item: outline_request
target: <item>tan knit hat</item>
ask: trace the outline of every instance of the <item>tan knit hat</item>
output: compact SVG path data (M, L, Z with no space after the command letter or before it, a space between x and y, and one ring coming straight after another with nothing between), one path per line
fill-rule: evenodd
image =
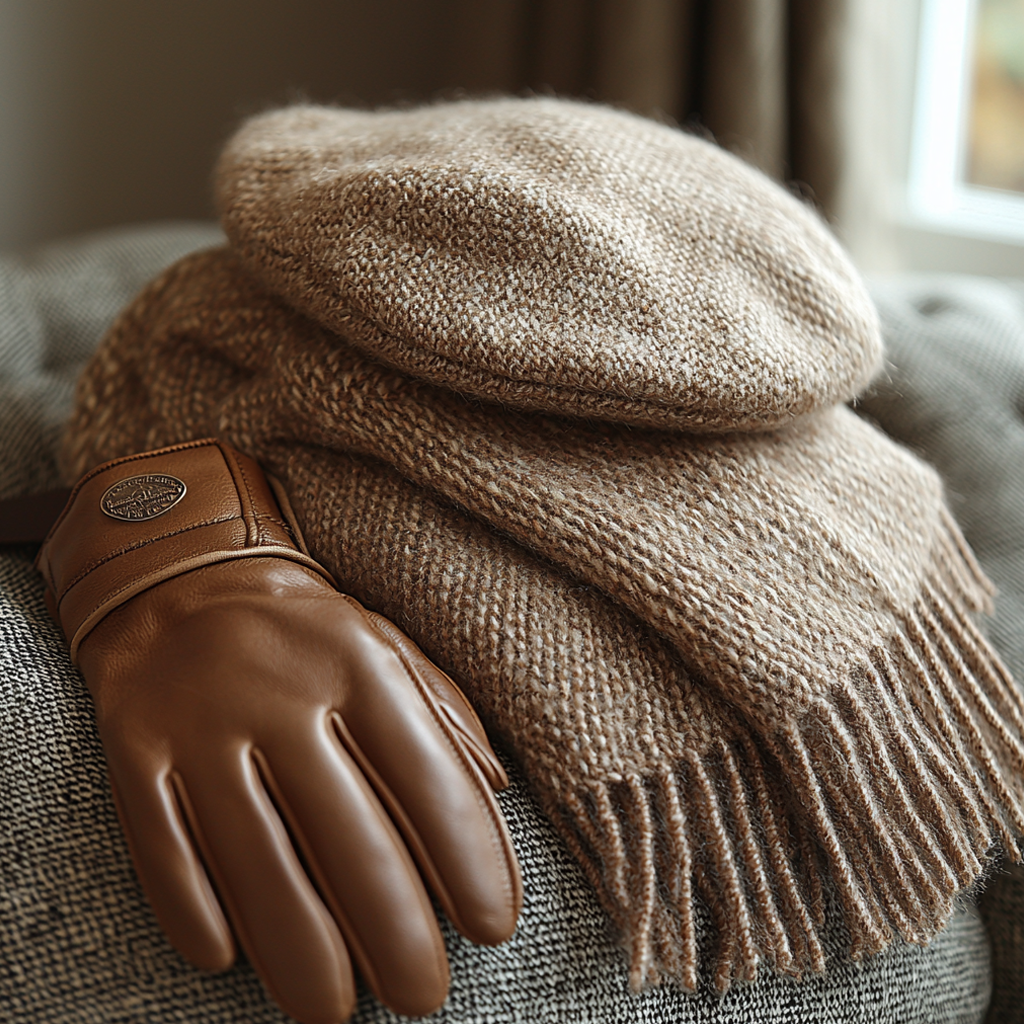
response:
M217 169L223 224L237 254L269 290L383 363L463 393L528 408L698 431L764 427L856 395L877 368L881 351L875 311L850 263L813 212L744 164L703 140L606 108L546 100L503 100L380 113L297 107L252 120L229 143Z
M600 892L630 951L635 985L667 975L698 984L697 901L706 903L719 936L712 967L718 987L753 977L760 961L790 975L824 968L820 933L830 888L836 895L857 956L879 950L896 935L924 942L948 919L956 893L979 877L997 842L1016 855L1015 837L1024 830L1024 712L1017 690L970 618L989 601L987 585L945 508L936 474L839 404L867 381L880 356L872 309L845 258L813 215L760 176L704 142L619 112L546 100L506 100L374 114L297 107L245 125L222 159L218 179L231 248L187 258L160 278L121 316L82 381L64 452L69 476L123 453L218 433L284 479L312 550L354 595L397 621L465 688L491 731L513 754Z

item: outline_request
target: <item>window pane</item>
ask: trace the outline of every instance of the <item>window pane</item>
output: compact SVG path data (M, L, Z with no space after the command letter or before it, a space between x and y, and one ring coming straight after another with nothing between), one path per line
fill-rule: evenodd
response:
M1024 192L1024 0L977 0L977 18L975 35L973 92L970 111L970 128L966 172L967 182L986 187Z

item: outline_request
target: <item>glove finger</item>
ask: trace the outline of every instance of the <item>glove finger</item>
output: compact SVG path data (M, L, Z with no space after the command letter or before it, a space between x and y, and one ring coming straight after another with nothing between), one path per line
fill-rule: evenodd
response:
M139 879L164 932L173 946L194 965L204 970L219 971L228 968L235 960L235 944L229 927L206 872L193 846L185 819L176 797L168 769L157 770L119 763L107 755L114 801Z
M372 783L403 834L443 909L462 934L480 944L497 944L507 939L514 929L523 896L516 858L492 789L456 735L449 719L442 713L413 665L378 633L347 641L347 670L373 684L351 686L337 725L340 738Z
M464 747L477 764L493 789L500 792L509 786L509 781L504 768L491 747L479 718L458 686L428 658L411 639L387 619L379 614L364 610L364 614L401 654L423 681L428 695L433 697L453 726Z
M398 831L357 765L340 745L326 717L286 734L279 727L256 754L262 776L302 850L304 860L344 934L350 951L370 989L389 1007L408 1016L421 1016L438 1008L446 997L449 976L444 944L432 907L416 867Z
M176 779L178 796L239 941L272 997L286 1012L304 1024L337 1024L352 1014L356 993L350 961L338 929L303 869L282 820L264 788L248 745L240 744L232 750L209 755L200 763L190 763Z

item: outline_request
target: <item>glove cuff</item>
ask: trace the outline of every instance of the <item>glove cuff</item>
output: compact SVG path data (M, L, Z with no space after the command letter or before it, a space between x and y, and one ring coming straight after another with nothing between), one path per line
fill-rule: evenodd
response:
M205 439L107 462L80 479L37 556L36 565L47 582L47 606L64 631L73 661L84 638L106 615L142 591L201 566L241 558L268 556L295 561L335 585L329 573L309 556L282 491L276 493L255 461L216 439Z

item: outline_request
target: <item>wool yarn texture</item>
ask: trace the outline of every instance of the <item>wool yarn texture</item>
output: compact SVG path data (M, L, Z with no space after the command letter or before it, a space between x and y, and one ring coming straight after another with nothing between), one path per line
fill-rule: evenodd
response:
M1024 706L1015 685L973 620L991 601L990 589L946 508L938 475L845 407L880 367L881 347L874 311L850 263L811 210L714 144L619 111L549 99L498 99L375 112L297 106L249 120L227 145L216 174L227 247L187 257L155 280L119 318L81 380L62 455L69 481L105 459L215 434L251 454L285 484L310 548L349 593L397 621L468 693L494 739L514 757L596 888L622 937L636 987L670 978L692 989L706 976L720 989L755 977L760 966L797 977L825 969L822 931L828 906L843 914L853 957L874 954L895 939L928 942L1000 849L1016 857L1024 823ZM702 903L714 927L708 944L697 924Z

